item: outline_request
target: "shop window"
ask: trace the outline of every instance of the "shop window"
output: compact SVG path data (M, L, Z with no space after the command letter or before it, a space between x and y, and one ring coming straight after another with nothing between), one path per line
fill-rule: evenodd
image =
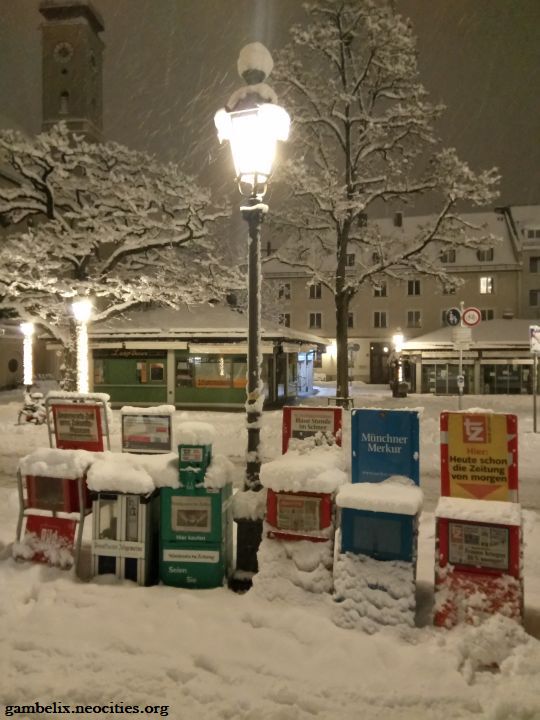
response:
M148 381L147 368L147 364L144 360L136 363L136 378L137 382L141 384L146 384Z
M309 298L312 299L321 299L322 295L322 287L321 283L316 283L309 286Z
M378 328L388 328L387 321L387 313L384 311L375 311L373 314L373 327Z
M165 362L145 361L137 361L136 366L136 380L139 384L156 383L163 383L165 380Z
M104 361L101 359L94 359L94 370L93 368L94 375L94 385L105 384L104 371Z
M494 280L493 276L482 276L479 280L480 285L479 286L480 294L494 294Z
M150 382L163 382L165 378L165 368L164 363L150 363Z
M246 361L243 357L216 355L201 355L177 360L176 387L217 388L244 388L246 384L246 374L247 370Z

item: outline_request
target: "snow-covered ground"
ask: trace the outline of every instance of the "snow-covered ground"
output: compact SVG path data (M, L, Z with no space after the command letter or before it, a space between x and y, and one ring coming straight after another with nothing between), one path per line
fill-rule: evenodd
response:
M433 511L439 495L439 412L457 409L457 399L418 395L394 400L387 388L355 385L356 407L421 408L421 483L425 499L420 528L416 628L384 628L374 634L342 629L332 622L332 600L327 596L305 605L266 600L253 590L241 597L225 589L192 591L162 586L143 588L105 578L81 581L70 571L14 561L11 556L18 506L14 475L19 459L36 448L49 446L46 427L15 426L20 400L18 392L0 394L0 705L56 704L46 717L64 717L61 705L107 706L92 715L105 718L137 704L143 717L167 716L184 720L199 718L233 720L353 720L444 719L532 720L540 718L540 552L540 482L537 473L540 435L533 433L532 398L517 396L465 397L463 409L482 408L519 415L520 498L525 510L525 628L498 616L479 627L464 626L448 631L432 627L434 535ZM215 452L229 456L236 466L235 484L241 484L246 435L242 413L175 412L174 424L194 419L212 423L216 428ZM264 413L262 436L265 460L279 457L281 444L281 412ZM113 413L112 449L120 450L119 413ZM333 394L331 388L321 388L319 395L305 403L326 405L325 395ZM89 539L89 525L85 530L86 550ZM13 717L35 717L24 712ZM348 422L343 439L348 443Z

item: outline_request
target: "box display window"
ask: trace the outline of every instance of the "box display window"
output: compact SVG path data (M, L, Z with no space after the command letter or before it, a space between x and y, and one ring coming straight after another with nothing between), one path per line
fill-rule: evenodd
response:
M372 556L383 555L391 555L396 556L400 554L401 550L401 521L381 518L358 517L354 519L353 542L354 546L358 551L362 551Z
M61 511L64 507L64 490L62 481L56 478L44 477L38 476L34 478L34 500L36 507L53 511Z
M125 540L135 542L139 540L138 536L139 504L139 497L134 495L127 495L125 504L126 510L126 523Z
M105 499L101 498L99 502L99 539L103 539L118 540L118 504L116 499Z
M210 532L212 515L211 504L211 497L203 497L179 496L172 498L171 505L171 527L174 532Z
M193 367L187 357L177 360L176 365L176 387L193 387L193 376L192 371Z

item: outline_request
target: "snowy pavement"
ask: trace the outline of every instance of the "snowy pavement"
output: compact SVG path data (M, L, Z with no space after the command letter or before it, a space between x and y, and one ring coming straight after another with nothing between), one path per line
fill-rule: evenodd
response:
M11 556L18 507L14 473L20 457L48 444L45 427L15 426L19 402L9 393L0 398L0 705L25 705L36 702L106 706L103 712L93 712L93 717L111 717L111 707L140 706L140 717L168 716L182 720L239 720L538 720L540 716L540 554L540 493L536 468L540 437L532 432L532 397L502 396L464 398L464 408L485 408L519 415L520 491L525 509L525 629L498 616L478 628L467 626L448 631L432 627L434 547L434 506L439 494L439 412L457 409L457 399L420 395L394 400L386 388L354 387L355 398L366 407L421 407L421 484L427 498L420 525L416 628L385 628L373 634L339 628L332 622L332 598L326 594L305 605L267 600L253 591L241 597L224 588L194 591L161 586L142 588L106 577L83 582L68 571L14 561ZM210 422L217 428L215 450L236 462L236 485L241 484L246 437L243 413L177 411L173 424L189 419ZM280 455L281 412L264 413L262 437L266 461ZM118 412L112 430L112 449L120 449ZM89 540L88 525L85 530L86 554ZM65 717L58 711L46 717ZM318 397L304 402L315 405ZM36 717L23 713L13 717Z

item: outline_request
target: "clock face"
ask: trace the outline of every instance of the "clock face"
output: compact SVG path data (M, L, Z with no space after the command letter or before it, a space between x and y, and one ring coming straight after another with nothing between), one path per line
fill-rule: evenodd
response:
M73 54L73 47L67 42L60 42L55 46L54 51L54 57L56 61L62 63L66 63L72 58Z

